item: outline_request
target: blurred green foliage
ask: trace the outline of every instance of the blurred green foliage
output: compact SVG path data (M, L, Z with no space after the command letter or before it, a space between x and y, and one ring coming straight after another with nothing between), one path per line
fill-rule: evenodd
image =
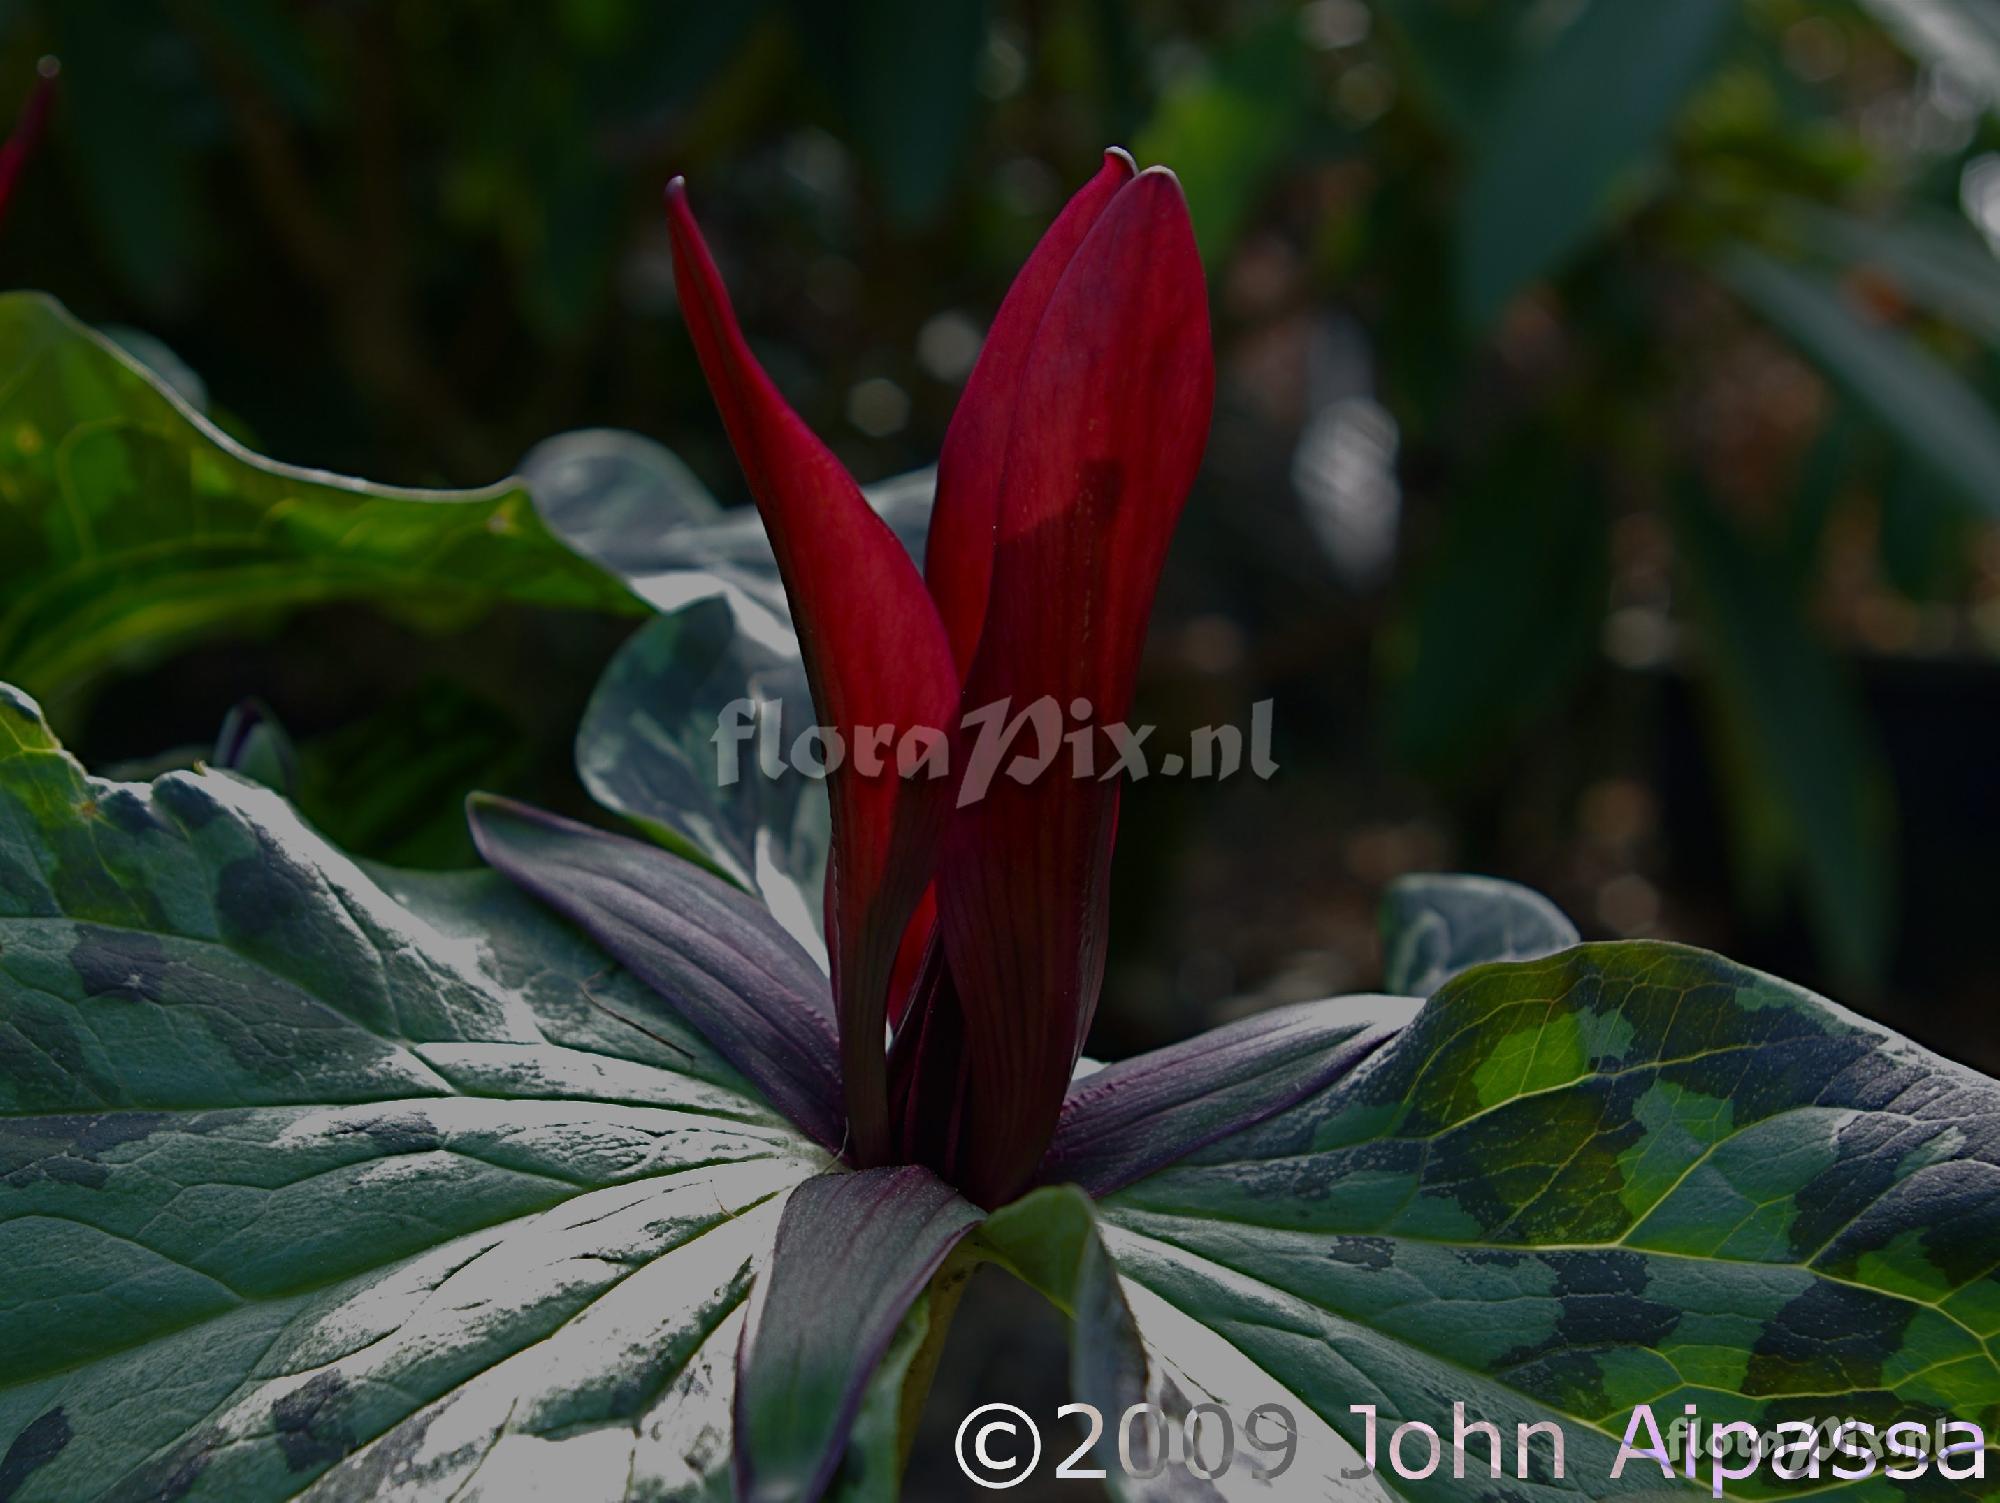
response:
M1733 832L1734 893L1750 916L1800 912L1843 982L1880 978L1899 946L1897 788L1857 674L1923 659L1989 664L2000 645L2000 264L2000 7L1991 0L1146 0L1142 1L755 0L708 6L577 0L524 8L458 0L14 0L0 7L0 76L26 88L37 56L61 54L64 91L50 154L31 172L5 241L9 283L49 288L84 318L156 334L209 385L221 425L281 457L404 483L490 483L549 433L593 424L632 427L664 441L723 497L742 495L674 317L657 189L685 171L758 346L780 384L865 480L930 461L980 333L1026 247L1111 141L1180 171L1212 274L1224 385L1215 446L1165 613L1213 648L1217 615L1273 648L1236 662L1243 689L1322 683L1330 708L1365 670L1373 728L1304 773L1399 789L1416 777L1472 832L1542 747L1588 763L1601 704L1629 681L1691 685ZM536 669L514 665L520 735L558 744L570 728L526 726ZM1515 870L1565 895L1617 872ZM1643 905L1602 909L1612 929L1659 924Z

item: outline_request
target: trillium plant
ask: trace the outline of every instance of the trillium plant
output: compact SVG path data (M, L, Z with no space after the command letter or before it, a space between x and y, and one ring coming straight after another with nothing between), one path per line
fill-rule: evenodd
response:
M1177 181L1114 151L1050 226L997 312L934 471L865 492L791 410L749 350L680 182L666 195L682 314L757 508L719 509L672 456L632 434L564 434L526 457L521 480L465 493L401 491L274 464L221 435L155 351L115 344L33 293L0 304L0 1026L0 1503L109 1499L895 1499L949 1327L970 1273L992 1264L1042 1292L1068 1320L1077 1430L958 1431L965 1471L999 1481L1011 1454L1138 1499L1985 1498L2000 1405L2000 1087L1820 998L1702 951L1660 942L1588 943L1545 898L1483 877L1405 877L1384 897L1382 993L1265 1010L1164 1051L1099 1066L1083 1056L1104 972L1119 782L1053 765L961 798L959 758L846 760L821 782L716 779L710 742L722 706L750 696L836 730L957 748L970 710L1086 704L1090 738L1129 714L1153 593L1208 432L1214 387L1203 271ZM61 747L47 714L115 667L306 601L395 599L419 591L442 602L624 613L641 623L599 682L576 738L579 776L623 834L480 794L468 814L483 869L425 873L345 855L320 829L279 726L238 714L214 750L126 780L92 775Z

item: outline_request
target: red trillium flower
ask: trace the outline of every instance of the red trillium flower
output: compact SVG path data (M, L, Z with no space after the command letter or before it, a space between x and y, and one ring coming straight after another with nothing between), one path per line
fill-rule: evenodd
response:
M1100 1196L1282 1105L1352 1063L1351 1033L1276 1015L1073 1081L1102 983L1119 785L1113 776L1079 774L1073 730L1060 749L1020 745L1047 765L1037 777L980 777L981 793L892 754L840 759L827 777L833 834L823 908L831 983L767 909L745 891L661 848L482 796L472 806L473 832L488 862L573 921L693 1025L792 1122L855 1170L893 1171L993 1208L1039 1183L1066 1181ZM1051 702L1098 741L1089 765L1108 770L1121 761L1109 732L1128 716L1155 585L1204 448L1214 384L1204 279L1184 199L1175 177L1115 151L1050 226L1004 300L945 437L923 571L838 461L793 412L750 352L678 179L667 193L683 316L767 530L790 605L819 724L859 743L944 746L951 773L967 771L967 717L1014 717Z
M1360 1064L1394 1029L1370 1013L1283 1008L1073 1080L1102 982L1119 783L1076 773L1074 731L1039 776L985 778L983 794L888 756L843 758L827 776L833 835L823 910L831 981L754 896L656 844L594 830L499 799L475 797L471 826L486 861L576 923L849 1170L812 1177L788 1195L741 1347L733 1402L736 1494L744 1500L815 1499L829 1486L868 1381L912 1301L989 1209L1047 1183L1101 1197L1320 1090ZM771 540L821 727L899 747L924 732L964 772L967 715L1012 718L1051 700L1098 739L1094 767L1118 765L1108 728L1126 719L1162 560L1203 451L1214 391L1204 278L1178 182L1115 151L1051 226L1005 297L945 438L923 571L753 359L678 180L666 195L681 303L694 344Z
M775 549L821 724L837 728L885 726L951 733L964 710L993 705L1087 704L1092 725L1121 722L1129 708L1151 604L1169 540L1200 461L1212 409L1213 371L1204 280L1183 196L1174 176L1114 151L1048 231L1006 297L946 435L923 577L850 476L785 403L747 348L678 179L667 192L680 298L699 356ZM1002 776L983 797L957 808L951 779L864 772L851 759L828 777L834 830L825 907L850 1158L860 1166L923 1161L984 1204L999 1204L1028 1185L1053 1132L1101 987L1118 785L1055 768L1027 785ZM892 1074L883 1055L885 1021L900 1017Z

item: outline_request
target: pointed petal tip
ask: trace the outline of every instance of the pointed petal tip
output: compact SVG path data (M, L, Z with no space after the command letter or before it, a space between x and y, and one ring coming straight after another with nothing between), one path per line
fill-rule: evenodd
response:
M1129 150L1122 146L1113 145L1106 148L1104 155L1106 165L1121 164L1126 176L1134 176L1138 171L1136 162Z
M521 816L535 812L528 806L501 795L475 789L467 794L464 805L466 820L476 850L482 859L492 863L489 832L483 821L489 817Z
M62 70L62 66L59 58L52 54L41 57L34 68L38 78L46 82L52 81L59 77Z
M684 174L676 174L667 181L664 190L665 198L671 203L684 201L686 196L686 179Z

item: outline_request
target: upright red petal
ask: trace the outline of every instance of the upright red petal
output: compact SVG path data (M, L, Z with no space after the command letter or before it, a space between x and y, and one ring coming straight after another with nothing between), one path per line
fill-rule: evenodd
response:
M986 614L1003 469L1027 353L1064 272L1103 211L1132 178L1135 164L1123 150L1107 150L1102 168L1065 206L1017 275L999 309L955 409L939 458L935 504L926 546L925 576L951 640L960 675L968 671Z
M926 543L925 578L951 641L959 675L968 672L984 620L990 583L1001 478L1025 356L1062 274L1106 205L1132 178L1135 164L1123 149L1110 148L1098 173L1070 199L1016 276L997 313L955 409L939 458L935 500ZM910 990L935 929L935 896L927 891L903 938L890 1000L890 1024L900 1026L911 1001Z
M1014 715L1046 696L1070 719L1075 701L1087 701L1099 773L1117 761L1102 727L1126 718L1165 549L1200 462L1212 410L1213 368L1203 274L1183 196L1172 174L1152 168L1115 194L1066 268L1024 355L999 494L996 543L988 606L964 700L969 711L1007 700ZM999 1204L1027 1184L1048 1141L1097 999L1103 973L1109 869L1118 794L1117 780L1074 776L1067 745L1044 774L1026 786L1003 773L952 818L939 871L939 911L950 968L962 1004L968 1095L960 1184L985 1205Z
M37 81L22 109L13 133L0 147L0 221L4 218L22 172L43 136L54 101L58 68L53 59L44 59L37 69Z
M885 1161L889 1145L884 1048L887 997L901 937L930 878L951 796L950 779L898 778L891 750L885 771L870 777L856 767L857 728L893 727L892 748L910 728L946 732L955 724L959 685L948 639L914 563L838 461L792 411L749 351L677 178L666 193L681 307L707 378L769 535L800 639L817 716L848 741L848 757L829 776L833 834L826 907L852 1158L863 1167Z
M920 978L926 954L932 944L936 927L936 900L934 887L927 887L916 906L900 943L890 986L888 1016L891 1029L900 1027L912 1003L914 990Z
M995 317L953 415L939 459L935 499L926 545L925 578L951 641L960 676L968 671L984 619L990 582L1002 470L1026 353L1062 274L1103 210L1134 175L1134 164L1125 150L1108 148L1101 169L1064 207L1016 276ZM935 895L927 893L904 936L890 1006L891 1025L901 1025L920 963L935 928Z

